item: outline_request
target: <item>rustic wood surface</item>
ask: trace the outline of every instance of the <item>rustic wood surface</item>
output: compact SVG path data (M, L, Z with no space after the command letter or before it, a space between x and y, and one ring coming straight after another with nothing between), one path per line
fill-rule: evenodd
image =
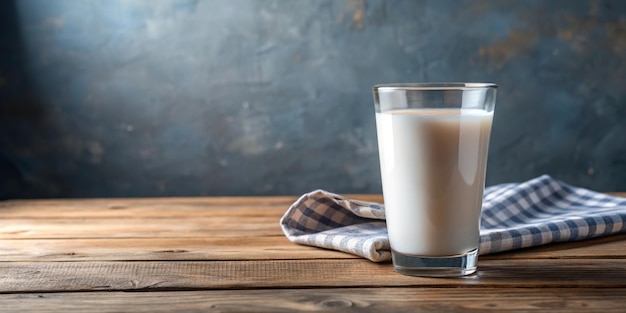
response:
M296 197L233 197L227 198L103 199L85 200L17 200L0 202L0 311L83 312L169 312L176 311L203 312L239 312L243 311L282 312L300 311L357 312L542 312L624 312L626 307L626 234L570 243L555 244L480 257L478 273L467 277L442 279L407 277L394 272L390 263L378 264L344 253L292 244L282 234L277 221ZM350 195L354 198L382 202L381 197L376 195Z

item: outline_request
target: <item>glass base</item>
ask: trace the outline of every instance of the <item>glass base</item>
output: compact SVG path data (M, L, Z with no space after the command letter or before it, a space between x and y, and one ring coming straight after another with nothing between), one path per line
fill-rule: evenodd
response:
M477 270L478 248L465 254L446 257L427 257L403 254L392 250L392 256L394 269L401 274L412 276L437 277L452 277L468 275L473 273Z

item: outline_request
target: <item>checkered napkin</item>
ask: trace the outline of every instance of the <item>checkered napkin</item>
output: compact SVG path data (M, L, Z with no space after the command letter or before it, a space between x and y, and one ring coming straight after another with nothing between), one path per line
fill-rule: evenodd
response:
M481 222L479 251L480 255L534 246L555 242L573 241L626 232L626 198L615 197L568 185L545 175L523 183L496 185L485 189ZM287 238L295 243L343 251L364 257L375 262L389 261L391 257L385 222L384 206L380 204L349 199L326 191L318 190L302 196L289 208L279 222Z

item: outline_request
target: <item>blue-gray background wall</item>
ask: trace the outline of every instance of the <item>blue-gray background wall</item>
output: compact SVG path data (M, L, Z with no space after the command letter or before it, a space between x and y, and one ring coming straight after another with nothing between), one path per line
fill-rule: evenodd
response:
M603 191L626 191L626 1L526 1L244 0L145 0L5 0L0 3L0 198L213 195L256 195L299 194L319 187L341 193L381 193L371 88L376 83L419 81L488 81L500 84L488 169L488 184L525 180L545 173L569 183Z

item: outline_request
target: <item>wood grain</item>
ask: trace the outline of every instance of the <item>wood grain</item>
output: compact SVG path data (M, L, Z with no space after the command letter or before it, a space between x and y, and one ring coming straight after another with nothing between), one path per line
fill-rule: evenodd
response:
M150 218L99 218L93 219L89 218L77 219L56 218L40 219L2 219L0 225L0 239L19 239L30 238L35 239L48 238L131 238L166 237L206 237L243 236L278 236L284 234L279 226L279 217L224 217L207 217L154 219Z
M344 253L293 244L285 238L278 224L279 218L297 197L282 197L42 200L0 201L0 311L135 312L209 311L230 312L252 311L269 312L290 312L294 311L361 312L443 312L586 312L591 311L622 312L626 301L626 234L576 242L556 244L479 257L479 272L467 277L447 279L409 277L396 273L390 263L378 264ZM350 197L382 203L381 196L354 195Z
M626 305L626 289L620 288L604 290L582 288L576 289L545 288L539 289L461 288L336 288L334 289L271 289L226 291L222 290L208 291L148 292L131 293L121 292L93 292L12 294L0 295L0 311L13 312L85 312L102 313L125 312L217 312L409 312L609 312L623 312Z
M287 240L284 235L269 237L217 237L195 238L125 238L103 239L38 239L0 240L0 262L13 261L131 261L135 260L158 261L207 260L251 260L304 259L343 259L359 257L341 252L294 244Z
M316 260L234 261L210 261L200 262L192 261L168 262L0 262L0 292L18 292L103 291L218 289L276 288L379 287L404 286L441 287L467 287L472 286L514 288L547 287L626 288L626 260L549 260L487 260L479 263L479 272L475 275L453 279L421 278L404 276L394 272L390 264L376 264L360 259L331 260L322 259Z
M160 218L224 216L270 216L274 217L282 215L297 198L293 196L283 197L229 197L195 198L180 198L98 199L48 200L12 200L0 202L0 218L95 218L99 217L112 218L120 217L143 218ZM348 198L376 202L383 202L382 195L364 195L347 195Z
M139 260L151 261L220 260L333 259L343 259L360 258L351 254L290 243L283 234L275 236L259 236L184 238L111 238L49 239L0 239L0 262L5 261L126 261ZM575 242L552 244L544 246L501 253L493 255L481 256L480 260L501 259L565 259L626 258L626 250L624 246L626 234Z
M145 218L156 219L210 217L270 217L281 216L288 208L291 203L285 203L270 205L262 203L243 205L190 203L186 204L161 202L145 203L132 203L113 201L102 203L98 201L84 201L84 204L78 205L70 202L72 205L50 204L45 204L29 201L22 207L21 202L11 202L10 204L0 205L0 218L25 219L40 219L61 218L65 219L128 218L136 219Z

